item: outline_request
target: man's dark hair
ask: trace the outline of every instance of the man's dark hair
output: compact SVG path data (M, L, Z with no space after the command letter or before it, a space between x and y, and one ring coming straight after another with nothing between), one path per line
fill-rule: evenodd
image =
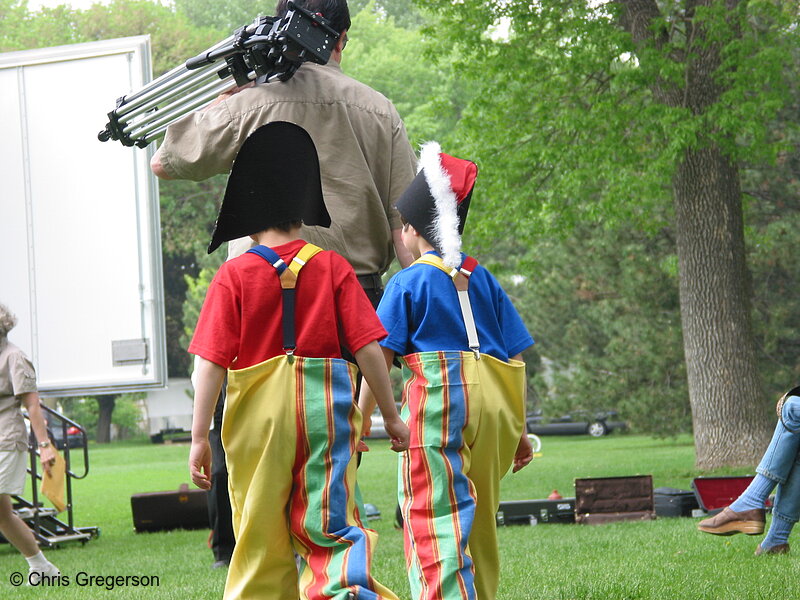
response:
M332 28L340 33L350 28L351 22L349 10L346 0L293 0L295 5L312 13L319 13L330 22ZM288 9L287 5L289 0L278 0L275 11L277 17L284 17Z

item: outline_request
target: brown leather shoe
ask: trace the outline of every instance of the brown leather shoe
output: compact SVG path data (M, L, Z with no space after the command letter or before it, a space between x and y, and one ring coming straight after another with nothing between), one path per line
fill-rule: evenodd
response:
M700 521L697 526L700 531L716 535L732 535L738 533L744 533L750 535L758 535L763 533L765 522L765 509L755 509L744 511L740 513L735 512L728 507L713 517Z
M755 556L766 554L786 554L790 552L790 547L788 543L783 543L767 548L763 548L760 544L755 551Z

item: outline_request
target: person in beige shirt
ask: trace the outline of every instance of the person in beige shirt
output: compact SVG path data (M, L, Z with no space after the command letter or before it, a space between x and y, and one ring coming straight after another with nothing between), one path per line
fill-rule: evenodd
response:
M344 74L340 65L350 23L349 10L345 0L303 0L295 3L312 12L321 13L341 35L326 66L306 62L288 82L252 85L226 92L205 109L189 114L168 128L163 143L151 161L152 172L163 178L202 180L214 175L228 172L242 143L258 127L272 121L291 121L308 131L319 153L324 199L333 222L331 228L303 227L302 237L325 249L336 251L350 262L373 303L377 304L382 286L380 278L396 255L403 268L412 261L400 238L401 223L393 204L414 177L416 160L401 119L392 103L380 93ZM250 248L250 239L242 239L229 243L229 259ZM280 0L275 10L278 17L286 13L286 0Z
M229 172L240 147L253 131L269 122L285 121L297 124L309 133L318 152L324 201L332 220L330 228L304 226L300 234L303 239L344 256L353 267L360 283L374 306L379 303L383 287L381 278L396 255L402 268L413 261L400 236L402 225L393 204L415 176L416 159L401 118L391 101L375 90L344 74L340 66L351 22L347 0L295 0L295 4L314 13L321 13L340 34L327 65L304 63L288 81L235 88L223 94L203 110L189 114L168 128L163 142L151 161L151 169L159 178L201 181L215 175ZM212 488L223 490L210 496L212 519L230 512L225 506L224 464L212 478ZM235 258L250 248L253 242L246 237L228 243L228 258ZM274 14L280 18L287 13L287 0L279 0ZM225 530L226 524L214 528L214 536ZM223 456L222 447L217 443L214 455ZM228 562L215 554L216 566Z
M24 404L39 447L41 464L48 475L55 460L55 451L47 435L46 426L40 405L33 365L23 352L7 339L8 332L16 325L16 318L5 305L0 304L0 532L26 559L29 565L28 584L39 585L42 576L57 577L61 572L43 556L30 528L13 512L11 496L21 494L24 489L28 451L28 437L21 408Z

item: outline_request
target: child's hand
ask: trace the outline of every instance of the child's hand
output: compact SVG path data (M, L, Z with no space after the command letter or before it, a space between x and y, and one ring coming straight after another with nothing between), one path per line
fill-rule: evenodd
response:
M371 414L366 413L362 413L362 427L361 434L362 438L364 437L368 437L371 431Z
M208 438L202 438L200 439L193 439L190 452L189 461L189 469L192 482L198 487L208 491L211 487L211 450Z
M410 430L398 415L396 419L384 420L384 427L391 440L391 449L396 452L401 452L408 449L410 436Z
M365 452L369 451L369 448L364 440L364 438L368 437L371 431L371 415L367 413L362 411L362 420L361 437L358 442L356 450L359 452Z
M514 457L512 473L516 473L517 472L529 464L533 458L533 450L531 441L524 432L520 440Z

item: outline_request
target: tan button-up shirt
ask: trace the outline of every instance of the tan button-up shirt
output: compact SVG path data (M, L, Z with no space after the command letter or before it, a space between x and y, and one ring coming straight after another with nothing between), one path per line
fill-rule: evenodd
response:
M160 151L161 165L169 176L179 179L202 180L216 174L229 172L237 152L248 135L260 126L272 121L289 121L302 127L310 134L319 155L324 198L332 220L331 228L304 227L303 238L324 248L338 252L348 260L359 275L385 272L394 257L392 231L402 226L393 204L414 177L416 160L403 124L393 104L379 92L345 75L338 64L332 61L323 66L306 62L288 82L264 84L246 89L207 109L190 114L169 127ZM231 245L229 256L239 254L251 246L249 239Z
M20 395L37 390L35 370L31 362L22 351L3 338L0 342L0 450L6 451L11 450L26 451L28 446L26 429L21 411L21 404Z

